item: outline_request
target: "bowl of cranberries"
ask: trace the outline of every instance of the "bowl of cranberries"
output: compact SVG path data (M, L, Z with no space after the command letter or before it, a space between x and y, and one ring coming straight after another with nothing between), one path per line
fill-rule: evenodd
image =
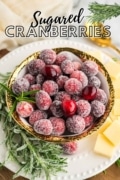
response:
M26 92L32 91L35 93L33 94L28 93L27 100L24 100L17 102L16 108L12 115L14 120L23 128L33 135L43 140L56 142L61 141L61 142L74 140L78 140L86 136L91 134L97 130L104 123L110 112L112 108L114 101L114 92L111 80L109 75L107 71L103 65L97 59L86 53L76 49L65 47L61 48L51 49L45 49L40 52L37 52L31 55L22 62L14 71L9 79L8 86L16 96ZM7 104L9 109L14 102L14 98L10 97L10 93L7 93ZM31 96L34 102L27 101Z

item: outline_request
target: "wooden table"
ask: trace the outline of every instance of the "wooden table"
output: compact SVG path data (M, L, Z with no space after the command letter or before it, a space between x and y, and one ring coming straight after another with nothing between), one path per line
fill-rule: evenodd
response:
M101 172L101 173L95 176L88 179L86 180L120 180L120 167L116 167L118 166L115 164L114 164L108 168L105 172ZM0 171L0 180L12 180L12 177L14 173L7 169L8 168L3 167ZM5 50L0 50L0 58L4 56L4 55L8 53L8 50L4 49ZM21 177L19 177L14 180L26 180L28 179Z

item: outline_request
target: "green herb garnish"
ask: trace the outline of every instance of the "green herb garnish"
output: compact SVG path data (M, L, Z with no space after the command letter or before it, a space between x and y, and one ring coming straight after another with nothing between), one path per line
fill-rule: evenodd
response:
M93 2L89 4L89 8L88 8L91 12L91 16L88 16L89 20L94 23L95 22L103 22L114 17L116 17L120 15L120 5L116 3L112 5L104 4L100 4L96 2Z
M43 173L46 177L46 180L50 179L51 175L56 175L57 172L63 171L65 172L64 168L67 166L66 159L62 157L61 156L62 151L61 147L57 144L43 141L36 138L31 135L23 129L18 125L15 122L12 118L11 114L8 115L9 111L6 105L5 96L5 88L7 91L7 81L10 75L10 73L9 73L5 75L0 74L0 80L2 85L0 87L0 116L1 124L5 132L6 137L5 139L5 143L8 150L8 159L10 158L20 165L20 168L13 177L14 178L18 176L19 176L19 172L22 170L26 173L30 174L31 178L30 179L32 180L36 178L34 177L40 177ZM28 92L24 94L19 95L21 96L16 98L18 99L16 100L21 100L21 98L25 98L26 95L30 95ZM5 163L4 161L2 165L6 164ZM17 99L15 98L13 94L13 98Z

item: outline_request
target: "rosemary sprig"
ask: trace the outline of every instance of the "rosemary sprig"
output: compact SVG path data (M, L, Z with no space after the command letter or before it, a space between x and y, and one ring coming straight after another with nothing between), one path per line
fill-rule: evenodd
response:
M62 171L66 171L63 169L67 166L66 159L62 157L61 156L62 150L60 146L56 144L48 142L45 142L34 137L28 133L18 125L15 122L12 118L12 115L8 116L9 111L7 107L6 108L5 95L5 87L7 84L7 80L10 74L6 74L8 75L0 75L1 83L2 84L4 84L4 86L0 86L0 117L1 123L6 135L5 142L8 152L8 159L10 158L17 162L20 166L19 170L16 173L13 178L15 178L19 176L19 172L22 170L26 173L30 174L31 178L31 180L35 179L35 177L40 177L43 173L46 177L46 180L50 179L51 175L56 175L56 173ZM29 95L29 93L26 93L25 95ZM21 96L23 96L23 95L22 93ZM3 164L1 165L4 165L4 161Z
M93 3L90 3L88 8L91 12L91 15L89 16L88 17L90 21L94 23L95 22L103 22L114 17L116 17L120 15L120 5L116 3L112 5L104 4L100 4L96 2L91 2Z

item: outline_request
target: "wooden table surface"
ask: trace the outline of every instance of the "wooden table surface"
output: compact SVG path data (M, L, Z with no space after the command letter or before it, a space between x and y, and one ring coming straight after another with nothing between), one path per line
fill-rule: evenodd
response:
M96 175L95 176L88 179L86 180L120 180L120 167L116 167L118 166L115 164L114 164L107 169L106 170L105 172L101 172L100 174ZM12 180L12 177L14 173L7 169L8 168L3 167L0 171L0 180ZM0 50L0 58L4 56L4 55L8 53L8 50L4 49L2 50ZM21 177L19 177L14 180L28 180L28 179Z

